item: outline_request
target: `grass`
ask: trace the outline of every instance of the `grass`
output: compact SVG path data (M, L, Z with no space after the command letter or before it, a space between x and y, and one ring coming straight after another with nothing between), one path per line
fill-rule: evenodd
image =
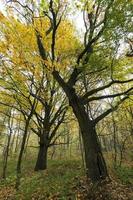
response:
M13 200L26 200L37 199L37 200L55 198L55 200L58 196L58 199L65 200L70 198L74 200L75 198L75 194L73 188L80 180L80 177L84 174L83 170L81 166L81 162L76 160L72 160L68 161L64 160L59 160L49 161L48 169L43 172L34 172L33 170L34 162L28 161L28 160L24 162L23 174L21 180L21 185L19 191L14 194ZM15 170L12 162L10 159L8 170L10 168L8 172L8 176L6 180L1 182L0 185L1 189L3 187L14 186L16 177L14 172L11 173L11 170Z
M49 199L67 200L71 199L72 200L76 200L75 190L75 186L77 186L81 181L81 177L85 174L80 160L49 160L48 163L48 169L44 171L40 172L34 172L35 158L30 156L29 160L26 156L23 162L22 169L22 173L21 184L19 189L20 190L16 192L14 189L15 182L16 178L16 174L15 170L16 166L16 159L14 158L9 159L8 166L7 175L7 179L0 182L0 200L6 200L4 199L13 200L51 200ZM120 167L116 169L115 173L116 177L118 177L122 183L127 184L133 184L133 170L128 166L129 167L125 166L120 168ZM0 161L0 174L2 170L2 164ZM8 198L7 197L8 192L10 196L12 192L12 197ZM5 199L3 194L3 193L5 193Z
M116 170L116 174L122 183L126 184L130 184L133 185L133 167L121 166L122 167L117 167Z
M74 199L74 194L72 190L73 186L75 185L75 181L79 179L83 172L78 161L53 161L49 163L49 169L44 172L37 172L32 175L32 176L22 180L20 190L18 196L17 194L17 199L23 198L22 197L22 195L25 194L25 196L23 199L27 200L31 200L32 198L36 196L41 199L47 199L54 196L58 196L58 199L62 198L61 199L61 200L66 199L70 196ZM77 177L77 179L74 178Z

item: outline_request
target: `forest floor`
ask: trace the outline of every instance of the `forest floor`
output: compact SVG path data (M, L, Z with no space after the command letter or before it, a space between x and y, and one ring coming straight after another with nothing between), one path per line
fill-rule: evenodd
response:
M112 181L110 182L107 180L96 185L92 185L90 181L85 179L85 172L80 161L76 160L57 160L49 161L48 168L45 172L34 172L33 169L34 163L30 160L25 160L23 164L21 183L20 187L18 191L15 190L15 179L16 181L15 169L16 163L14 159L10 159L8 166L8 172L6 180L0 180L0 200L133 200L133 170L129 166L127 167L118 168L117 170L111 170ZM0 163L0 167L3 165ZM1 174L1 167L0 172Z

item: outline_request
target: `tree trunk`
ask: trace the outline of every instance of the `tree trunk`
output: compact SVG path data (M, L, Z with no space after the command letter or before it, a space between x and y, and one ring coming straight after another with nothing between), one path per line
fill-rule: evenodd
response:
M79 127L79 142L81 154L82 161L83 169L85 169L85 161L84 148L82 138L81 131Z
M30 121L30 117L26 122L25 128L22 141L21 147L18 158L16 172L17 173L16 182L15 188L18 190L20 185L21 171L21 167L22 161L24 150L25 145L28 132L29 123Z
M48 147L44 142L40 142L39 150L37 160L35 167L35 171L43 170L47 169L47 155Z
M101 149L96 132L95 127L91 126L87 126L89 125L87 123L86 126L84 122L84 127L86 127L86 129L82 130L82 136L84 145L85 155L86 171L88 178L89 178L94 182L98 181L102 179L105 179L108 175L106 165Z
M91 179L92 182L100 181L103 177L104 178L108 177L108 175L105 161L103 156L102 153L100 145L98 141L98 137L97 136L95 127L96 125L95 121L91 121L86 111L85 112L85 107L83 104L82 100L76 95L75 90L72 86L74 85L76 79L75 78L75 73L68 82L69 83L65 83L63 79L62 79L57 71L54 71L53 74L54 77L61 86L66 94L69 100L69 103L72 108L75 115L78 121L81 132L82 137L84 146L85 156L85 160L87 171L87 177Z
M7 143L6 148L4 153L3 168L3 173L2 176L4 180L6 177L7 164L8 160L10 147L11 143L12 133L13 121L13 117L11 117L11 112L10 115L8 122L8 127L9 131L7 135Z
M83 143L84 144L85 158L87 177L91 179L93 183L94 182L102 180L100 179L104 179L108 176L106 164L102 153L100 143L99 143L97 135L94 121L91 121L89 118L88 114L86 113L84 105L82 105L79 99L76 95L71 93L71 95L69 99L71 105L73 109L73 111L78 121L81 132Z
M7 164L8 160L9 152L10 143L11 139L12 131L11 129L10 132L8 136L8 139L6 147L4 154L3 168L3 172L2 177L4 180L6 177Z

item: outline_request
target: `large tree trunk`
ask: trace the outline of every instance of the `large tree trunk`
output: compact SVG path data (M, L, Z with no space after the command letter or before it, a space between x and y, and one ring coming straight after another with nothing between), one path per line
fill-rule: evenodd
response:
M73 111L78 121L82 136L84 147L85 155L85 159L87 174L88 178L89 178L94 182L98 181L107 177L108 175L106 165L101 149L100 143L99 143L97 135L94 121L91 121L86 111L85 112L85 108L80 101L76 94L71 92L70 98L69 99L71 107L72 105Z
M96 131L94 126L91 126L85 123L84 124L84 129L82 129L82 136L84 145L85 155L85 161L86 165L87 175L93 182L100 181L98 180L105 179L108 175L105 160L104 160L100 145L97 136Z
M65 83L63 79L62 79L57 71L54 71L53 74L54 77L61 86L68 97L70 106L73 108L73 111L78 121L81 132L82 137L84 146L85 156L85 161L87 172L87 176L94 182L99 181L103 178L106 178L108 175L105 161L103 156L102 153L100 145L98 141L98 137L97 136L95 127L96 125L94 121L90 120L88 115L83 104L82 100L76 95L75 90L72 86L75 84L76 80L74 76L76 75L74 73L67 83Z
M44 170L47 168L47 155L48 147L46 143L44 142L40 142L39 150L37 159L35 167L35 171Z

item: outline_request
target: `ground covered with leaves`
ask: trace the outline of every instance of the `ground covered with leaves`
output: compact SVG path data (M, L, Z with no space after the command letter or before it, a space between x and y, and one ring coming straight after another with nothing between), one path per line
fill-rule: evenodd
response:
M48 170L41 172L34 172L31 166L33 164L26 163L25 168L23 168L23 172L21 180L21 184L18 192L15 189L15 183L16 177L12 170L13 163L11 163L9 172L8 176L5 180L1 180L0 185L0 200L133 200L133 185L132 183L133 173L130 168L129 173L127 177L127 168L125 175L123 169L116 171L116 179L111 177L111 181L107 180L97 184L93 185L90 181L85 178L85 172L82 167L82 164L78 161L74 160L68 161L63 161L50 161L49 164Z
M85 200L132 200L133 198L133 187L124 185L119 183L114 180L108 180L95 184L96 185L91 184L91 182L85 178L83 182L83 180L80 180L80 187L77 187L78 197L78 199Z

